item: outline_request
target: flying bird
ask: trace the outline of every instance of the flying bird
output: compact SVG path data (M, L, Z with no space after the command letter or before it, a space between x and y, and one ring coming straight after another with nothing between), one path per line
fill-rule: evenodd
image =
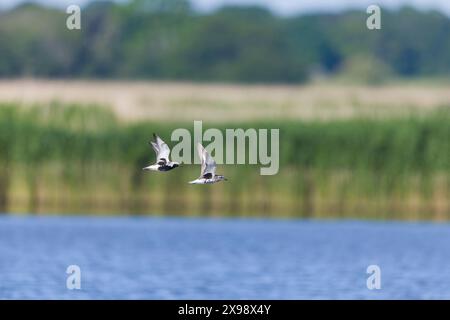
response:
M143 170L158 171L169 171L181 165L177 162L171 162L169 158L170 150L167 144L157 135L153 134L154 141L149 141L152 147L156 154L156 163L143 168Z
M200 177L195 180L188 182L191 184L212 184L224 180L228 180L222 175L215 175L216 169L216 163L215 161L200 143L198 143L197 148L198 155L201 160L201 173Z

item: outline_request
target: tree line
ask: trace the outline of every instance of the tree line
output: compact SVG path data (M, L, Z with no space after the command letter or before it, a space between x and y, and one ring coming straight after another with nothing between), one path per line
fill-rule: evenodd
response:
M226 6L209 13L197 12L187 0L135 0L126 3L92 2L82 8L82 30L68 30L65 23L67 16L64 10L32 4L25 4L0 13L0 77L36 76L41 77L115 78L240 82L267 82L296 83L306 81L317 75L344 75L359 81L375 82L392 77L415 77L446 76L450 70L450 18L435 11L423 12L407 7L394 11L382 10L382 30L368 30L366 24L367 14L363 11L349 11L335 14L323 13L284 17L275 15L266 8L255 6Z

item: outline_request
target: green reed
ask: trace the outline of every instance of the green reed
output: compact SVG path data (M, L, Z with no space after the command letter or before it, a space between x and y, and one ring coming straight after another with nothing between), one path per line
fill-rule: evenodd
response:
M168 123L146 121L135 123L122 123L106 107L54 104L48 106L22 106L11 104L0 104L0 211L57 212L116 212L191 215L195 214L318 217L403 218L407 219L426 218L447 219L449 214L450 166L450 110L447 106L429 115L386 119L361 119L318 121L270 121L250 123L225 123L214 126L220 129L231 128L280 128L280 172L274 176L259 176L259 165L223 165L219 170L230 178L230 182L212 186L190 186L185 183L199 174L199 165L186 166L166 174L144 174L141 168L155 159L148 142L155 131L169 143L172 130L182 127L192 131L193 123Z

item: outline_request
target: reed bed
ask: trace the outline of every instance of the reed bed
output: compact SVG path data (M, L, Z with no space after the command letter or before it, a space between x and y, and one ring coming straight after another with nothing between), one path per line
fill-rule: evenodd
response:
M318 218L348 218L425 220L448 220L450 216L450 109L445 106L425 115L382 119L355 118L342 120L312 121L272 121L213 123L215 128L280 128L280 172L273 176L259 176L259 165L222 165L219 171L229 177L230 181L212 186L191 186L186 183L199 175L199 165L188 165L166 174L145 173L140 169L155 158L147 142L155 131L170 143L171 130L182 127L192 131L192 122L177 122L165 123L146 120L139 122L121 122L107 109L93 105L89 106L54 103L44 106L25 106L3 103L0 107L0 212L26 213L143 214L173 215L258 216Z

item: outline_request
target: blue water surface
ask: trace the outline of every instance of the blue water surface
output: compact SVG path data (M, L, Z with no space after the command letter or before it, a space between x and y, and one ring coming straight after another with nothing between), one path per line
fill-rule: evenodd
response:
M356 222L238 219L202 219L123 217L17 217L2 215L0 219L0 299L280 299L450 299L450 224L382 222ZM78 265L81 270L81 290L69 290L66 286L68 265ZM366 272L368 265L379 265L381 272L381 290L368 290L366 283L369 276Z

